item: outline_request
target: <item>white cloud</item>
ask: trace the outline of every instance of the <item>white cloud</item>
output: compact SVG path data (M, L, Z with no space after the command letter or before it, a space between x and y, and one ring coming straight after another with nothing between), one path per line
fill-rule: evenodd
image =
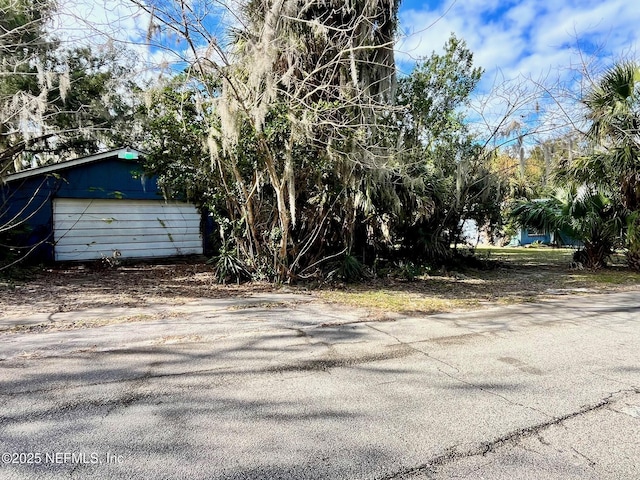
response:
M83 0L67 0L60 3L58 10L52 18L53 32L65 44L72 46L78 44L102 45L108 42L117 41L132 44L139 44L144 42L149 22L149 15L131 2L126 0L105 0L101 1Z
M440 0L440 6L433 7L434 2L410 8L407 2L415 4L420 0L405 0L405 7L400 13L401 30L404 34L397 44L400 71L408 72L417 58L430 55L432 51L441 52L442 47L451 33L464 40L474 55L474 63L486 70L474 100L477 110L469 114L471 119L479 128L492 129L511 110L510 119L527 122L534 121L537 126L561 129L572 121L579 121L582 116L577 110L581 105L576 101L583 86L579 72L587 65L592 73L597 73L621 57L635 57L637 46L640 40L640 9L635 2L624 0L566 0L562 2L547 0L458 0ZM488 92L493 92L493 97L487 104ZM522 104L513 110L514 102ZM503 84L509 88L500 90Z
M499 78L514 79L545 79L566 83L573 82L582 63L596 60L601 66L608 65L616 58L633 54L640 39L640 10L634 2L627 0L504 0L439 0L439 7L432 1L404 0L400 13L400 27L403 34L396 45L400 71L408 73L418 58L428 56L434 51L439 52L452 32L465 41L474 54L475 64L484 68L486 73L480 86L480 93L489 91ZM82 43L102 45L115 41L127 43L150 68L162 63L180 66L193 57L186 51L186 45L178 43L176 37L164 36L153 47L146 40L150 17L130 0L68 0L60 2L61 12L54 20L58 36L71 45ZM222 31L229 25L237 25L238 0L222 0L218 2L197 2L197 14L205 19L207 28L224 41ZM578 54L578 47L588 54L582 57ZM172 47L165 50L158 47L164 44Z
M429 55L433 50L439 51L451 32L465 40L475 56L476 64L486 69L488 78L493 78L495 71L499 70L509 77L530 76L536 78L552 69L558 70L580 61L576 53L577 46L583 46L590 54L596 46L604 47L597 54L607 60L634 52L640 37L640 10L635 3L624 0L569 0L563 3L535 0L520 0L509 2L471 0L452 4L447 2L435 9L408 9L400 12L401 28L405 35L398 43L398 58L406 72L416 58Z
M540 13L540 8L537 3L532 1L526 2L523 1L508 10L504 16L505 23L510 24L511 31L518 32L525 31L529 26L533 24Z
M116 45L123 45L135 53L143 67L152 72L159 68L179 70L194 58L194 53L180 35L168 28L161 28L153 31L149 40L151 14L138 6L133 0L67 0L60 3L58 10L51 20L53 34L61 40L63 45L71 47L82 45L97 47ZM238 0L223 0L216 2L192 2L190 14L193 18L191 25L191 33L197 55L207 50L210 38L215 38L215 46L224 45L226 32L229 26L238 26ZM167 2L157 2L163 9L156 9L155 13L167 17L181 18L178 2Z

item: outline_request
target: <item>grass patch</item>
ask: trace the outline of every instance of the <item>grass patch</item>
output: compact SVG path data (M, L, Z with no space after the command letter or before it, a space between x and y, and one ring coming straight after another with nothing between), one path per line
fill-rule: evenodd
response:
M387 291L364 287L357 290L333 291L326 291L320 292L320 296L324 301L342 304L365 309L407 314L412 313L428 314L433 313L467 309L480 306L476 299L454 298L440 298L422 295L408 291Z
M573 249L561 249L548 247L510 248L477 248L476 254L479 258L495 262L496 268L487 270L465 269L424 276L412 282L401 281L396 279L378 279L343 290L329 290L318 293L323 300L371 310L406 314L415 313L427 314L460 310L471 310L490 305L506 305L538 301L558 296L613 292L640 288L640 273L630 271L624 267L624 254L617 254L612 257L612 266L598 271L572 269Z
M568 281L574 281L574 282L603 288L607 286L627 286L640 284L640 273L618 268L608 268L592 272L589 271L579 274L568 275Z
M244 310L255 309L268 309L285 308L293 306L297 302L261 302L257 303L250 303L234 305L228 307L227 310L232 311Z
M575 250L570 248L534 247L493 247L479 246L476 250L476 254L479 258L489 260L495 260L511 264L522 265L533 265L537 266L550 265L564 265L569 266L572 261L572 257Z

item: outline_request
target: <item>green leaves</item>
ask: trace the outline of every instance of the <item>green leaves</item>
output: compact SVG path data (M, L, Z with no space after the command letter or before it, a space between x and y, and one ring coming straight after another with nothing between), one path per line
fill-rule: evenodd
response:
M445 45L445 52L441 55L433 53L430 57L420 60L410 75L399 81L398 102L407 108L408 118L403 119L415 130L413 137L417 139L421 138L430 141L437 139L448 130L459 130L463 126L457 109L465 104L478 82L483 72L481 68L473 67L473 55L464 42L452 35Z
M79 156L95 153L101 148L132 143L132 120L135 86L129 78L131 62L123 51L108 49L97 52L85 47L63 49L47 28L46 20L56 4L47 0L0 0L0 75L0 172L5 173L16 167L32 165L30 161L36 154L41 164L63 159L72 155Z
M484 150L476 141L466 125L463 110L482 75L482 69L473 66L473 55L464 41L452 35L445 44L443 55L434 53L430 57L420 60L411 74L399 81L398 102L404 109L404 115L399 121L402 127L399 156L408 188L401 196L405 201L402 214L404 222L398 222L398 242L414 255L423 255L429 261L438 262L451 253L449 245L457 243L461 233L460 226L464 218L473 218L480 226L500 224L500 206L502 193L497 176L488 170L489 158ZM416 205L430 205L429 214L416 219L406 213L416 211Z
M614 247L621 236L624 224L624 218L616 208L614 203L611 199L599 192L592 191L585 187L578 188L574 187L557 188L553 198L530 201L524 200L515 202L510 212L510 216L515 220L517 224L525 228L531 228L552 233L557 240L563 236L568 236L583 243L589 268L599 268L605 265L607 258L613 251Z

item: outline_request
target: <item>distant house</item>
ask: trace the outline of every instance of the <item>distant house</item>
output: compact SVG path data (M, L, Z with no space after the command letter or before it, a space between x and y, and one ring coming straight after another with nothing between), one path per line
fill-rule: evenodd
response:
M551 232L541 231L533 229L520 228L516 234L511 240L509 246L524 246L538 243L550 245L567 246L572 246L577 247L582 245L580 242L563 233L558 234Z
M31 257L41 261L84 261L116 256L123 258L163 257L203 253L202 217L195 205L180 201L166 200L159 189L156 177L147 175L141 162L144 154L131 148L123 148L8 175L0 187L0 226L16 225L23 251L32 250Z

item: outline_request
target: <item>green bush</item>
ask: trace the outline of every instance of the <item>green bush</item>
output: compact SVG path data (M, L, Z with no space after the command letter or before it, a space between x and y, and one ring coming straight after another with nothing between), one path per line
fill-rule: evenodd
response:
M345 254L338 260L330 264L330 270L327 275L327 279L330 280L337 279L349 283L356 282L364 279L367 275L366 267L362 264L358 258L350 254Z
M223 246L217 256L211 258L208 263L213 264L216 277L219 283L225 284L230 281L238 283L242 281L249 280L251 276L245 263L240 259L239 259L235 250Z

